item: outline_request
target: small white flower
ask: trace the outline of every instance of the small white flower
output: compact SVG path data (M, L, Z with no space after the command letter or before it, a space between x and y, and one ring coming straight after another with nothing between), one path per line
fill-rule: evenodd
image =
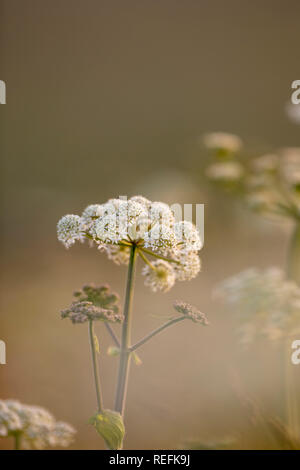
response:
M105 250L108 256L108 258L118 265L127 265L129 261L130 255L130 247L117 245L114 245L110 244L112 245L107 245L105 246Z
M13 410L9 408L5 402L1 400L0 403L0 436L5 437L9 435L12 432L20 431L22 428L22 424L20 418L17 413Z
M188 252L184 251L182 252L178 252L176 259L180 263L174 263L174 269L176 276L177 281L185 281L193 279L197 276L201 269L201 261L199 256L197 252L193 251Z
M245 333L242 339L243 342L249 342L260 336L266 336L270 339L276 339L280 337L287 336L299 332L300 312L300 289L297 284L287 279L283 271L277 268L270 268L264 271L252 268L242 272L222 282L216 290L216 296L224 300L233 307L238 314L241 321L241 326L240 333Z
M161 224L160 225L172 227L175 222L174 214L168 205L164 203L160 202L154 202L150 204L149 214L149 218L153 227L157 224Z
M252 164L253 169L257 172L272 171L277 169L279 163L279 159L278 155L274 154L266 154L256 158L251 162Z
M110 215L105 215L97 220L91 229L91 234L98 240L103 243L114 243L116 244L122 240L126 238L127 234L125 227L115 213Z
M65 246L67 248L74 244L76 240L83 240L82 227L82 221L80 217L76 215L70 214L71 215L66 215L62 217L59 221L57 225L57 232L58 240L62 242Z
M215 150L219 150L219 149L234 153L239 151L243 145L241 138L233 134L226 133L222 132L215 132L213 133L209 133L204 136L204 143L207 148Z
M145 283L146 286L150 287L153 292L161 291L162 292L166 292L172 288L175 282L176 276L173 267L167 262L162 260L158 260L152 263L153 268L148 265L144 266L142 274L146 276Z
M206 170L206 176L212 180L219 181L223 181L234 182L239 180L243 177L244 173L244 169L242 165L238 162L234 161L229 161L225 162L219 162L211 164Z
M300 147L288 148L282 149L281 154L282 155L281 162L281 173L283 178L288 185L292 186L299 185L300 181Z
M195 225L188 221L182 221L175 223L174 228L177 245L181 247L181 250L192 251L198 251L202 248L202 244L199 233Z
M144 240L145 247L150 248L154 251L160 249L167 249L175 247L176 241L174 230L167 225L155 224L149 231L145 233Z
M133 201L138 203L142 206L147 210L149 209L151 205L151 201L144 197L140 195L138 195L130 198L130 201Z
M246 195L246 202L251 209L259 211L263 211L271 209L275 207L280 201L280 195L272 188L265 188L254 190L250 192Z
M98 218L104 214L104 209L103 205L97 204L93 204L88 206L87 206L83 212L81 217L82 221L82 224L85 229L88 230L94 222L96 218Z

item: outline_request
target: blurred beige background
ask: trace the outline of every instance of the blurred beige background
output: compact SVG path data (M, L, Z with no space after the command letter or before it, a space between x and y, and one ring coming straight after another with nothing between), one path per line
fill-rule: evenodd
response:
M126 269L113 264L97 251L81 245L67 251L56 241L56 222L65 213L80 213L89 203L102 202L111 197L140 193L152 199L173 203L206 203L205 246L202 253L203 269L199 277L191 282L179 283L167 294L151 294L138 275L134 309L134 335L137 339L162 321L159 317L171 312L173 299L181 299L193 303L207 313L212 325L207 329L188 323L176 326L141 349L142 367L132 365L128 398L126 448L175 448L188 439L208 439L238 434L247 430L248 418L236 392L236 380L251 395L262 401L272 415L280 412L282 399L281 350L268 348L262 343L244 352L236 342L234 318L211 298L212 289L219 280L250 265L267 266L277 264L283 267L289 228L261 220L245 211L230 199L209 189L201 176L205 158L197 144L198 135L211 130L222 130L239 134L257 148L300 144L298 127L287 120L283 109L290 96L291 81L299 78L299 25L300 3L296 0L213 1L195 0L132 1L72 0L1 0L0 5L0 78L7 84L7 104L0 107L1 195L1 291L0 336L7 344L7 366L0 366L0 396L48 407L58 418L71 423L79 430L73 448L84 449L103 448L103 444L86 422L95 410L95 397L92 380L86 328L60 320L59 311L70 303L72 292L86 282L107 283L123 297ZM101 368L105 377L104 395L107 406L112 406L117 359L104 356L110 341L101 324L96 327L103 354ZM249 435L239 446L261 448L260 435ZM0 448L11 448L10 440L0 440Z

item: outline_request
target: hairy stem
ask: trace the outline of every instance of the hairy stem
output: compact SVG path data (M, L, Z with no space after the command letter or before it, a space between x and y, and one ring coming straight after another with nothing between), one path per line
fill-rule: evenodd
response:
M94 377L96 393L98 410L100 412L104 411L103 410L103 405L101 389L97 360L97 353L95 345L95 337L93 321L91 319L89 322L89 337L91 352Z
M152 338L170 326L181 321L186 319L188 317L184 316L180 316L180 317L175 318L167 322L161 326L154 330L143 338L130 348L131 353L147 342Z
M124 319L122 331L118 377L115 401L115 410L124 415L129 370L130 362L130 350L131 334L132 312L132 305L134 285L136 254L136 246L132 244L128 269L125 302L124 307Z

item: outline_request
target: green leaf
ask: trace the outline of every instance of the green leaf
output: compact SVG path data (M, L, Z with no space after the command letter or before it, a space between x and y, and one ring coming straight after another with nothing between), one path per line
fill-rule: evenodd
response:
M98 433L103 438L109 449L114 450L118 450L122 449L123 440L125 433L125 429L122 417L118 412L110 410L105 410L100 413L96 413L91 419L90 417L89 423L93 425Z

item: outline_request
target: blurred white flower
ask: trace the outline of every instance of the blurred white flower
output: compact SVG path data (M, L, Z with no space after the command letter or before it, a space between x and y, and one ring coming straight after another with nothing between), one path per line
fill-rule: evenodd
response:
M271 188L265 187L267 188L261 188L253 189L251 192L247 193L245 199L248 206L252 209L258 211L263 211L267 210L268 212L271 208L275 209L277 204L281 201L279 195L271 186Z
M242 165L238 162L234 161L228 161L224 162L217 162L210 165L206 170L206 174L208 178L215 181L230 182L234 182L238 181L243 177L244 173L244 169Z
M286 111L286 113L290 120L296 124L300 124L300 104L293 104L292 102L288 102L285 109Z
M72 426L63 422L57 422L53 416L44 408L36 406L25 405L15 400L0 400L0 436L5 437L19 435L21 439L21 446L25 449L44 449L48 447L55 447L59 446L66 447L70 445L76 432Z
M278 268L271 268L263 270L253 268L242 272L222 282L215 291L216 297L220 298L233 308L238 313L241 324L239 331L241 335L241 340L245 343L250 342L260 336L265 336L272 340L294 334L299 332L300 318L300 288L296 283L287 279L283 271Z
M293 186L297 186L300 182L300 147L288 147L290 148L285 148L281 150L281 173L283 178L288 185Z
M238 152L242 147L243 143L240 137L236 135L228 133L220 132L207 133L209 134L204 135L203 141L205 146L209 149L218 150L223 150L232 153Z
M279 156L275 154L266 154L255 158L251 161L252 169L253 167L254 171L261 172L266 172L275 170L278 166L279 162Z

